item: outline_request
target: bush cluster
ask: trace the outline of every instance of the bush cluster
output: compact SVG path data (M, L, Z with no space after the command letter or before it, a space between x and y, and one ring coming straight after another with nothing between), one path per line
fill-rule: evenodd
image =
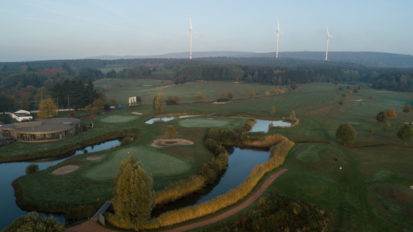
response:
M216 141L219 141L219 143L224 144L228 144L232 145L236 143L239 140L240 134L232 130L228 129L214 128L210 128L212 129L209 129L207 134L207 138L212 139Z
M191 194L201 189L206 185L206 181L204 177L200 175L193 175L188 179L177 181L172 183L165 188L161 190L156 192L156 200L154 204L159 205L174 201Z
M35 173L39 170L39 166L36 164L30 164L30 165L26 167L26 174L31 174Z
M305 202L294 200L276 193L271 193L268 197L262 198L258 201L255 207L239 217L233 220L225 222L213 227L201 231L227 232L238 231L300 231L304 232L311 231L327 231L328 221L328 216L325 211L315 206Z

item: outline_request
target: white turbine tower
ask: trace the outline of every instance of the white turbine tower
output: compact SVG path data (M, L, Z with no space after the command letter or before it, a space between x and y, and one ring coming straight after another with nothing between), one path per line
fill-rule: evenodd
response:
M189 54L189 58L191 61L192 57L192 36L193 32L192 25L192 21L190 17L189 21L190 25L189 30L190 41Z
M276 59L278 59L279 47L279 37L281 32L280 30L280 26L278 21L277 22L276 38Z
M329 39L333 37L332 36L329 32L328 27L326 32L327 32L326 48L325 61L328 61L328 53L329 43Z

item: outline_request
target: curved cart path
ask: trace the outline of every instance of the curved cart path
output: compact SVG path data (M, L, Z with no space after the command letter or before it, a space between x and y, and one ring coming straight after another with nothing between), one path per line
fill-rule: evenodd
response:
M219 221L227 218L234 215L235 214L248 207L264 193L272 183L274 180L287 171L289 170L285 168L274 173L264 181L264 182L257 191L246 200L239 205L223 213L213 217L191 224L175 228L170 230L166 230L165 232L181 232L191 230L211 224L215 223Z
M91 220L88 221L70 228L66 229L66 232L112 232L114 231L106 228L105 228L96 222Z
M268 188L272 183L272 182L288 170L288 169L284 168L269 176L263 183L258 190L254 193L246 200L237 206L231 209L213 217L194 223L175 228L170 230L166 230L165 232L182 232L195 229L201 227L215 223L219 221L227 218L236 214L237 213L253 204ZM71 232L84 232L88 231L105 232L111 232L112 230L107 229L101 226L97 223L93 221L89 220L89 221L73 227L67 229L66 231Z

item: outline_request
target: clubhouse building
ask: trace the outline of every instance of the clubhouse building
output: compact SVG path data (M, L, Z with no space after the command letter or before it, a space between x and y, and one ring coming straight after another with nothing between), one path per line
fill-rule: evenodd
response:
M6 124L0 127L0 139L7 140L11 139L20 142L52 142L61 140L75 135L77 131L80 127L80 120L75 118L54 118L50 119L19 123Z

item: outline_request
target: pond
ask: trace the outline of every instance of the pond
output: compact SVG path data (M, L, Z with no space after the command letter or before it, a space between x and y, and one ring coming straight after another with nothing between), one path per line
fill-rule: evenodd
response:
M247 149L243 149L236 147L232 147L227 149L230 154L228 158L228 168L215 185L206 187L206 188L190 196L174 202L155 208L151 216L157 216L167 211L198 204L212 199L227 192L236 187L243 182L256 165L266 162L269 158L271 154L267 151L263 151Z
M84 154L85 149L90 153L109 149L120 145L120 140L113 140L87 147L82 149L76 150L73 154L60 159L41 162L33 161L27 162L0 163L0 200L1 198L0 211L1 216L0 219L0 230L1 230L13 222L16 218L26 214L28 213L17 206L14 194L14 190L12 186L12 182L19 177L25 175L25 170L28 165L32 164L36 164L39 166L39 170L44 170L61 162L69 158L77 155ZM65 219L63 215L53 214L53 215L59 222L65 223Z
M273 121L271 120L263 120L257 119L255 125L251 128L250 132L268 132L269 125L271 124L275 127L290 127L291 125L291 123L286 121L278 120Z
M144 122L147 124L152 124L156 122L166 122L171 121L176 119L180 119L192 117L195 117L195 115L183 115L179 116L165 117L159 117L150 119Z
M243 182L253 169L257 165L266 162L269 158L271 154L267 151L262 151L247 149L243 149L235 147L233 151L229 156L228 167L226 171L221 178L218 183L210 192L199 199L195 204L198 204L202 202L207 201L225 193L232 189L236 187Z

